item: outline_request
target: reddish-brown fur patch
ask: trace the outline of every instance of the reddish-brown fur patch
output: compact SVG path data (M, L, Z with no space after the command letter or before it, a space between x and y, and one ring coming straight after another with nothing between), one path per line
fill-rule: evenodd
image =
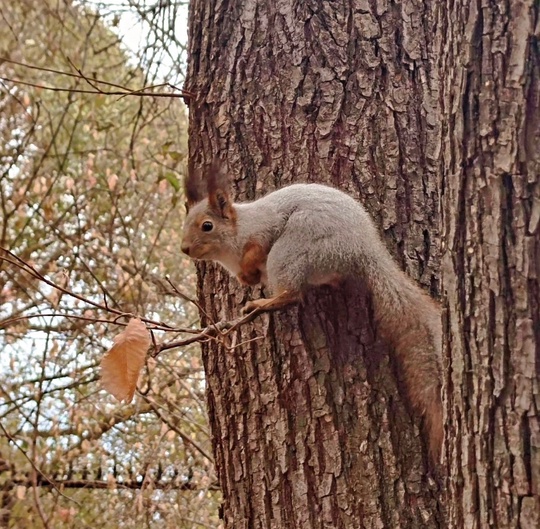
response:
M241 283L252 286L258 284L261 280L262 270L265 266L268 253L261 243L251 240L244 245L242 259L240 264L241 270L237 277Z

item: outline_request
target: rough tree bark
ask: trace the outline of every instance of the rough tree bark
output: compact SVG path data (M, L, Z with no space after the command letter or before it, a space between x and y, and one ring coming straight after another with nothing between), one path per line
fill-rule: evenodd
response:
M440 44L441 99L443 103L442 214L444 255L442 267L442 285L447 297L447 423L448 509L450 526L458 528L490 527L531 529L540 527L540 402L539 379L540 357L540 102L539 3L534 0L490 1L458 0L439 10L436 35Z
M219 154L226 158L237 200L249 200L295 181L330 182L362 200L381 227L383 236L400 264L434 294L438 289L436 247L438 218L436 185L437 142L432 140L436 121L431 93L427 35L431 31L429 15L422 2L407 0L398 4L360 0L344 2L250 0L192 0L190 12L190 58L186 88L197 95L190 103L190 157L201 168ZM396 384L390 354L372 332L369 296L358 288L349 293L322 288L309 294L306 305L263 317L231 335L228 348L213 342L203 346L216 465L224 495L223 514L226 528L339 528L384 527L428 528L441 526L440 489L427 469L425 444ZM199 283L204 322L234 317L248 297L261 294L243 289L219 267L200 265Z

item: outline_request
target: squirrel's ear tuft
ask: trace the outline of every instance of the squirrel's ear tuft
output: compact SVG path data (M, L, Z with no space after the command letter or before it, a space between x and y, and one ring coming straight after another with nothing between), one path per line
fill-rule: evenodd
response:
M209 205L216 214L222 217L233 221L236 220L236 213L230 196L229 187L229 180L217 166L216 162L214 162L207 176L207 188Z
M203 200L206 196L206 190L202 176L202 172L200 168L195 168L190 160L188 167L188 171L184 181L184 191L188 207L189 207Z

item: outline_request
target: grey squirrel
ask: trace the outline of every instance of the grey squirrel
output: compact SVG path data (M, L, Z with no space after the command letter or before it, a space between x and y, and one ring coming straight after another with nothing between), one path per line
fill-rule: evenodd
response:
M343 278L356 276L363 279L372 294L375 320L379 334L394 349L410 402L415 412L423 416L428 437L430 456L435 463L439 461L443 435L440 364L442 332L439 306L397 266L384 244L370 216L361 204L340 190L320 184L294 184L272 192L257 200L247 203L232 203L226 180L215 171L209 171L205 187L192 176L185 181L189 211L185 223L181 250L194 259L217 261L244 284L252 285L261 284L268 286L274 297L249 301L243 312L276 310L301 300L303 291L310 285L338 285Z

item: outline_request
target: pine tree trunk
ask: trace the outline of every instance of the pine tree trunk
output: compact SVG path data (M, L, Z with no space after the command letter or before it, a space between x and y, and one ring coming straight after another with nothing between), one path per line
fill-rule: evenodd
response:
M422 2L406 1L398 6L380 1L376 11L370 2L285 2L193 0L190 13L190 58L186 88L197 95L190 103L190 155L196 168L210 163L217 154L226 160L238 201L250 200L295 181L329 182L363 201L378 223L389 248L403 268L434 294L438 288L437 224L437 143L431 139L437 121L431 100L427 45L430 23ZM355 285L338 291L323 287L308 294L305 305L264 316L227 336L225 346L212 341L203 347L216 465L224 497L223 514L226 528L337 528L384 527L429 528L442 526L439 487L427 469L426 447L418 425L397 387L391 355L372 330L369 294ZM261 292L243 289L217 265L199 265L199 288L204 321L236 318L243 303Z
M539 422L540 310L540 101L539 4L534 0L522 0L482 2L459 0L439 10L437 23L444 122L442 168L442 215L444 255L442 263L442 286L448 302L446 366L447 418L448 513L451 527L472 529L490 527L531 529L540 527L540 426Z

